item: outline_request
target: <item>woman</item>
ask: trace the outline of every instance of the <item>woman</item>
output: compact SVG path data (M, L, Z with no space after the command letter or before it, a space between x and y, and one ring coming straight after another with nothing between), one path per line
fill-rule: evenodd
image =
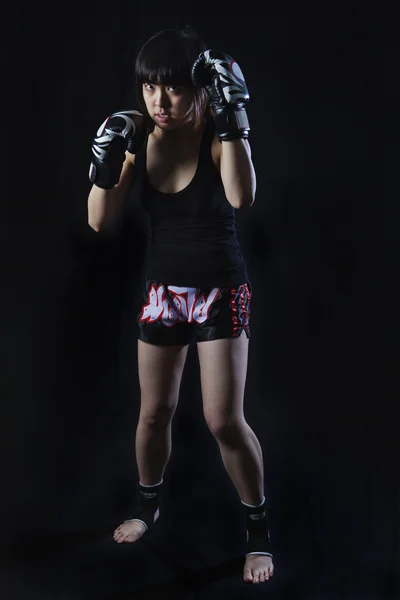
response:
M90 179L93 184L88 200L89 225L98 232L116 222L136 177L141 178L141 201L149 216L152 230L142 308L138 317L138 363L141 405L136 435L136 456L138 465L140 497L137 513L115 530L114 539L118 542L133 542L140 538L158 517L163 477L171 451L171 423L177 405L182 374L190 341L197 341L205 419L220 448L223 463L237 490L244 509L248 534L243 580L254 583L265 582L274 573L265 509L262 450L256 436L245 420L243 410L249 339L249 307L251 292L246 265L236 238L234 210L250 206L255 199L256 180L248 137L250 131L245 106L249 98L245 81L238 65L229 55L207 48L196 32L188 28L163 30L151 37L138 53L135 68L139 111L124 111L111 115L100 127L92 145L93 158L90 168Z

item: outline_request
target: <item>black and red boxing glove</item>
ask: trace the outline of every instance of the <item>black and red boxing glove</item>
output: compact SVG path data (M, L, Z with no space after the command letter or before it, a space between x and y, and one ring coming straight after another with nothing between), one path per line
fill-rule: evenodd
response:
M101 188L105 189L109 189L118 183L121 173L126 151L136 154L144 142L146 135L146 129L143 116L140 112L134 110L115 112L108 117L99 128L92 144L92 152L93 156L89 171L89 178L92 183Z
M195 86L205 88L208 93L218 136L221 142L240 138L248 139L250 128L245 106L249 99L248 89L242 72L237 62L229 55L217 50L210 49L201 53L195 62L192 69L192 80Z

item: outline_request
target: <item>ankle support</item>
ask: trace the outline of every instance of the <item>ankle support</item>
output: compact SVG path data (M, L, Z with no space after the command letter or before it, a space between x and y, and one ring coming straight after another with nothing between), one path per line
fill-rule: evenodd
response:
M144 485L139 482L139 493L137 507L132 518L125 521L126 522L139 521L143 523L146 527L148 529L150 525L155 523L159 516L159 503L163 480L159 483L154 485Z
M249 505L242 502L244 506L246 518L247 536L247 549L246 556L250 554L260 554L270 556L272 557L272 550L268 526L265 502L265 496L261 505L255 506Z

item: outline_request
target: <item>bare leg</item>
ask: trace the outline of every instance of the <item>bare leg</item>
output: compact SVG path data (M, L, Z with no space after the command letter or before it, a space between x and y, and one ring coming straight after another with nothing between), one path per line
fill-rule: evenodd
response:
M136 435L136 456L140 481L146 485L152 485L158 483L162 478L171 453L171 430L172 420L178 401L181 379L187 355L188 347L176 346L155 346L139 341L138 353L139 380L141 392L141 405Z
M255 434L245 420L243 408L248 356L248 340L243 333L239 338L217 340L197 343L201 373L201 381L204 413L206 421L218 444L224 465L236 488L240 498L244 503L256 506L262 503L264 497L262 449ZM273 563L271 557L253 554L246 557L243 577L246 582L261 583L268 579L273 573Z
M171 431L172 419L178 402L181 379L186 359L188 346L157 346L138 341L138 355L139 379L141 394L141 405L136 434L136 454L140 483L147 485L155 485L162 480L171 452ZM140 538L147 529L139 520L121 524L114 532L114 539L118 542L133 542Z

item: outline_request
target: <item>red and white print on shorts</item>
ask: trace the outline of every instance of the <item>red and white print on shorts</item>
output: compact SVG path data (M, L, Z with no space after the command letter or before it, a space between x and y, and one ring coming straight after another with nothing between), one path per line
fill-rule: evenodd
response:
M238 286L198 288L169 285L147 279L143 291L141 310L136 318L139 330L139 339L148 343L160 345L188 345L193 339L197 342L226 338L239 337L243 331L250 338L250 311L251 287L248 282Z

